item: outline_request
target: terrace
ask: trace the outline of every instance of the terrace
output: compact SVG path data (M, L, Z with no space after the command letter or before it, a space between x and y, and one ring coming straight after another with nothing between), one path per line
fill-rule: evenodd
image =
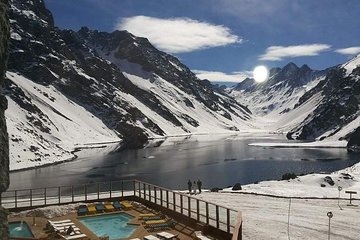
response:
M130 234L111 239L157 239L146 236L152 235L161 239L166 238L160 235L164 230L178 239L241 239L242 224L241 213L231 209L198 199L188 194L174 191L136 180L126 180L114 182L100 183L22 190L10 190L2 194L1 205L6 208L12 213L8 222L25 221L30 227L35 239L55 239L60 236L52 233L47 226L49 218L53 221L69 220L80 233L86 235L85 239L101 239L94 229L90 230L91 227L82 221L89 216L100 216L100 222L104 221L101 217L113 218L120 213L129 216L129 220L126 224L134 229ZM77 211L79 205L109 202L113 203L119 201L125 201L131 204L131 208L122 208L119 212L97 211L90 215L86 212L86 216L78 216ZM171 220L175 222L174 226L155 229L148 228L141 216L147 213L159 214L166 218L165 222ZM38 212L50 212L52 211L57 212L49 217ZM200 233L206 237L196 236Z

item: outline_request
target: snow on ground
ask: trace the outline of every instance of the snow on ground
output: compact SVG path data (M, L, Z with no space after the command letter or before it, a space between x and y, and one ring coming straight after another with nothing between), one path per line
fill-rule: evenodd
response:
M237 210L242 211L244 223L243 224L243 235L244 239L327 239L328 221L327 212L331 211L334 215L331 221L331 239L359 239L360 225L360 207L354 206L348 206L349 202L349 195L345 191L356 191L358 195L353 195L356 199L352 204L360 204L360 163L342 170L328 174L311 174L298 177L294 179L281 181L268 181L242 186L242 190L232 192L231 188L225 189L218 193L206 192L195 197ZM288 218L290 198L291 198L290 217L290 237L288 237ZM338 186L343 187L338 200L339 195ZM334 182L332 187L325 178Z
M243 221L243 239L255 240L272 239L276 240L289 239L327 239L328 235L328 221L327 212L331 211L334 216L331 221L331 240L339 240L350 239L355 240L359 239L360 225L360 208L346 206L349 200L341 200L340 205L343 209L342 211L338 206L338 201L335 199L331 200L317 199L291 199L289 237L287 233L288 225L289 199L260 196L246 194L224 193L216 193L206 192L195 196L198 198L237 210L242 211Z
M50 219L56 217L64 216L69 213L74 213L78 210L75 209L80 205L85 204L83 203L75 203L73 204L61 205L45 207L32 210L27 210L19 212L13 212L9 215L12 217L24 217L29 216L44 217Z
M343 140L344 141L334 141L324 140L324 141L304 142L291 142L277 143L273 142L253 143L249 144L249 146L266 147L285 148L346 148L347 144L347 141Z
M302 176L286 181L266 181L255 184L244 185L242 190L236 192L240 192L262 194L289 197L307 197L330 198L334 198L338 197L338 186L341 186L345 192L345 190L354 190L360 192L360 163L357 164L339 171L327 174L318 173ZM318 141L317 142L305 143L254 143L248 145L263 147L295 147L308 148L331 147L346 147L346 141L336 141L334 142ZM325 178L333 180L333 184L331 186ZM225 192L232 192L232 189L224 189Z

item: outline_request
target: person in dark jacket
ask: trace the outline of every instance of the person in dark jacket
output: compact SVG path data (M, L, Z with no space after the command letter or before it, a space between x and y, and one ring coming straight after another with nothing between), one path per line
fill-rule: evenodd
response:
M202 181L201 183L200 179L197 180L197 184L199 192L200 193L201 193Z
M188 186L189 194L191 194L192 188L192 183L190 179L188 181Z

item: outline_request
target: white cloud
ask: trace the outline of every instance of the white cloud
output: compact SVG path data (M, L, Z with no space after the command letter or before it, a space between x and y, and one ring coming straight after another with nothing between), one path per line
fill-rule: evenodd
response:
M346 55L354 55L360 53L360 47L347 47L349 48L344 48L335 50L335 52Z
M262 55L260 55L259 59L261 60L274 61L279 61L285 59L283 58L292 57L311 56L315 56L320 54L318 53L328 50L332 46L325 44L305 44L305 45L283 46L273 46L269 47L266 49L266 53Z
M199 79L206 79L210 81L225 82L233 82L238 83L244 80L245 78L253 76L251 71L239 72L233 72L229 74L227 73L215 71L196 70L192 70L192 72L194 72Z
M241 43L242 39L238 36L232 34L229 28L221 25L216 25L187 18L177 18L163 19L145 16L136 16L132 17L120 19L115 28L119 30L126 30L137 36L148 38L150 42L160 49L166 52L173 53L189 52L202 49L226 45L236 43Z

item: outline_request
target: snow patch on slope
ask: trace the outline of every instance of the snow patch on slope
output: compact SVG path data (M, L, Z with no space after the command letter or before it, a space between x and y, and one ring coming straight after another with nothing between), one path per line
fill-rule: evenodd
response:
M349 61L342 65L341 66L341 67L346 69L346 75L350 75L354 69L360 66L360 54L358 55L357 56L353 58Z
M45 86L37 84L26 78L14 72L7 72L6 77L15 84L31 99L31 103L40 109L48 121L43 121L42 124L49 129L49 132L44 131L28 120L31 117L37 119L42 119L34 113L28 112L23 109L12 99L8 95L9 109L5 112L10 140L10 170L33 167L67 160L74 158L75 156L72 152L75 148L85 146L92 143L121 141L116 132L107 128L103 122L84 108L72 101L62 94L54 86Z

